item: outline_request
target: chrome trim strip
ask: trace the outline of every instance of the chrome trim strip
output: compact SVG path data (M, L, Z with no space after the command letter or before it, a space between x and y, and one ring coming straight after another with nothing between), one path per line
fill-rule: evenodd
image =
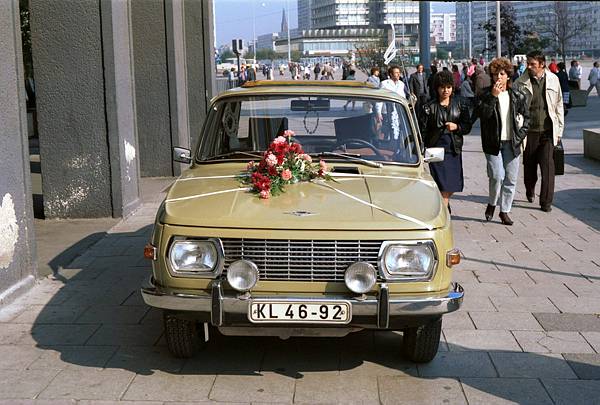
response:
M141 291L144 300L147 305L161 309L199 312L213 315L214 324L226 323L225 314L232 314L247 315L248 307L248 299L240 299L237 292L224 292L220 280L215 280L212 285L212 290L210 294L204 291L185 292L154 285L149 277L143 284ZM455 311L460 308L464 294L463 288L455 282L449 291L411 296L399 295L390 295L388 317L436 316ZM342 301L351 303L353 316L366 316L372 318L373 327L377 325L378 307L378 297L370 295L362 301L350 294L344 295L326 295L317 297L299 296L256 296L254 299L296 302L300 300L307 301ZM215 302L213 307L213 297Z

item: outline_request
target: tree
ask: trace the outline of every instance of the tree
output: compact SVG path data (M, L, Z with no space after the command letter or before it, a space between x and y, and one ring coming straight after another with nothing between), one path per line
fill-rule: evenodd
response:
M256 53L257 58L255 59L260 60L268 59L271 60L276 59L278 56L276 52L272 49L258 49Z
M571 11L566 1L555 1L552 9L546 16L539 19L537 25L540 29L540 33L546 34L550 41L553 41L554 46L554 50L562 56L562 60L566 63L566 53L571 42L571 40L579 36L589 34L591 26L589 15L585 13L581 13L576 14ZM590 2L591 5L596 2Z
M377 67L384 68L384 54L388 46L384 38L380 38L375 42L363 42L355 44L355 57L356 55L355 66L369 77L370 71L372 67Z
M236 56L231 50L225 49L220 55L220 57L222 61L226 59L235 58Z
M516 52L518 47L522 45L521 39L522 33L520 26L514 21L516 20L514 7L507 2L502 2L500 6L501 24L501 36L502 46L506 48L509 60ZM494 15L484 24L479 24L479 27L487 32L489 46L487 49L483 49L483 53L487 50L496 52L496 16Z
M548 47L550 43L550 39L542 36L537 32L533 31L529 31L525 30L523 33L523 38L521 43L517 49L517 53L522 54L526 54L534 50L542 50Z

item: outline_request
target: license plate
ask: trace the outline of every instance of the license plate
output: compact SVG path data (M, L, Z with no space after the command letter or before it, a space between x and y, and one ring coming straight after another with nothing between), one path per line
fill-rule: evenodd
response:
M314 323L345 324L350 322L351 318L351 306L349 302L344 301L340 302L314 301L309 302L303 301L255 301L250 302L248 318L252 323Z

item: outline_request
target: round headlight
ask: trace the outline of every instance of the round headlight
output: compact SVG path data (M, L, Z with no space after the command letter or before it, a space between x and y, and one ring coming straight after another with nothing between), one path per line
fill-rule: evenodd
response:
M376 282L376 270L371 264L364 262L358 262L349 266L345 273L344 277L346 286L353 292L362 294L371 290Z
M238 291L244 292L249 290L255 286L259 278L259 272L257 266L252 262L245 260L239 260L232 263L227 270L227 280L231 287Z
M390 245L385 252L384 261L384 267L389 276L414 277L424 277L429 274L433 266L435 258L431 245L428 243L413 245Z
M216 267L218 263L218 252L215 244L210 241L202 240L187 240L183 241L175 241L171 247L169 256L172 267L176 272L188 272L193 273L200 272L212 272Z

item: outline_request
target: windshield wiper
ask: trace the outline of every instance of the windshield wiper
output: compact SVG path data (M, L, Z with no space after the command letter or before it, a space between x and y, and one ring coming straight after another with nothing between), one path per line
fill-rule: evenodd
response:
M321 152L315 155L320 156L338 157L346 160L350 160L358 162L366 165L372 167L380 168L383 167L383 164L376 162L367 160L362 158L357 154L342 153L330 152Z
M204 160L220 159L224 159L230 157L238 155L254 158L260 159L264 156L262 156L263 151L233 151L231 152L225 153L217 155L212 156L205 159Z

